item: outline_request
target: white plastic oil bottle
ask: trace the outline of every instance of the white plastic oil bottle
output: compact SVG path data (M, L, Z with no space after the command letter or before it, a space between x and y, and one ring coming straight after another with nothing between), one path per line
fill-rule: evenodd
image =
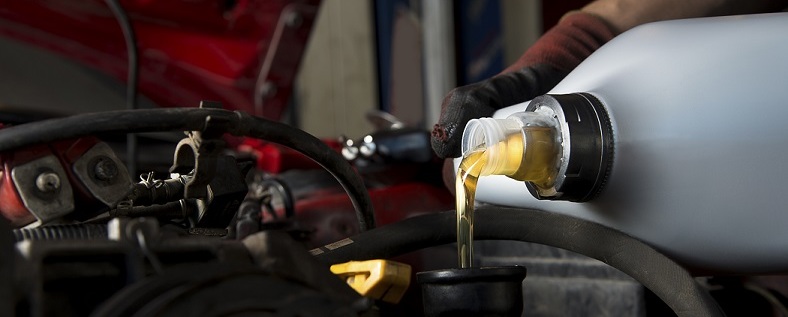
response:
M487 153L488 170L479 179L475 194L478 202L539 209L574 216L615 228L641 239L688 265L713 270L753 273L788 271L788 13L768 14L669 21L644 25L622 34L595 52L547 95L498 111L494 117L470 121L463 135L463 154L487 148L498 148L498 154ZM538 146L528 143L529 135L525 131L535 127L553 130L549 141L557 145L546 168L551 174L536 181L522 181L498 174L513 175L511 160L537 155ZM509 150L499 142L519 133L526 142L509 148L522 155L505 155Z

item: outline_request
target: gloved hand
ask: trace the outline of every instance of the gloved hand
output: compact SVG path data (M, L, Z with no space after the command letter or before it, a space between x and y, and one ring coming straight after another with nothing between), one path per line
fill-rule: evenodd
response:
M453 89L443 100L439 122L433 128L431 139L433 149L441 158L458 157L462 154L460 142L463 130L468 121L475 118L491 116L496 110L532 99L549 91L581 62L598 48L615 36L614 32L604 21L593 15L579 11L568 14L554 27L547 32L512 65L496 76L481 82Z

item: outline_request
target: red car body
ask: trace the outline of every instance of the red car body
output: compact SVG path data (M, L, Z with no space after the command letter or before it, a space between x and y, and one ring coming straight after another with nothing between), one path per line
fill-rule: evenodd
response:
M293 80L321 0L121 0L121 4L129 17L137 39L139 63L139 92L162 107L197 106L200 100L212 100L222 102L226 108L240 110L275 120L280 119L292 90ZM103 0L6 0L0 6L0 36L38 47L90 67L125 82L128 70L126 46L118 21Z

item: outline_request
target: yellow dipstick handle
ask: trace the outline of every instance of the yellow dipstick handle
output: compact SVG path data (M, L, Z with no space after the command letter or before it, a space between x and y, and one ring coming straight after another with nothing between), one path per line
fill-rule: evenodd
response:
M357 261L352 261L344 263L332 265L330 270L344 280L361 295L385 301L391 303L398 303L407 289L410 283L411 271L411 267L407 264L386 260L379 260Z

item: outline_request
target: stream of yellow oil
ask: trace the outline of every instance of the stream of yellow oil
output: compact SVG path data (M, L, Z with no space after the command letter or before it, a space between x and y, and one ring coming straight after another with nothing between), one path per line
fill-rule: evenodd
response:
M457 176L455 186L456 201L457 241L459 268L469 268L472 266L473 248L473 217L475 193L479 176L486 163L487 157L487 153L483 148L469 153L463 157Z
M521 181L531 181L537 186L550 187L555 179L555 161L558 151L558 146L555 141L554 129L543 127L526 127L526 140L520 133L510 135L500 143L491 146L497 147L496 152L506 156L503 164L497 167L492 171L485 171L485 175L505 175ZM489 158L487 148L479 148L465 154L462 159L457 173L455 186L458 260L460 268L472 268L473 256L473 231L475 194L479 177L481 177Z

